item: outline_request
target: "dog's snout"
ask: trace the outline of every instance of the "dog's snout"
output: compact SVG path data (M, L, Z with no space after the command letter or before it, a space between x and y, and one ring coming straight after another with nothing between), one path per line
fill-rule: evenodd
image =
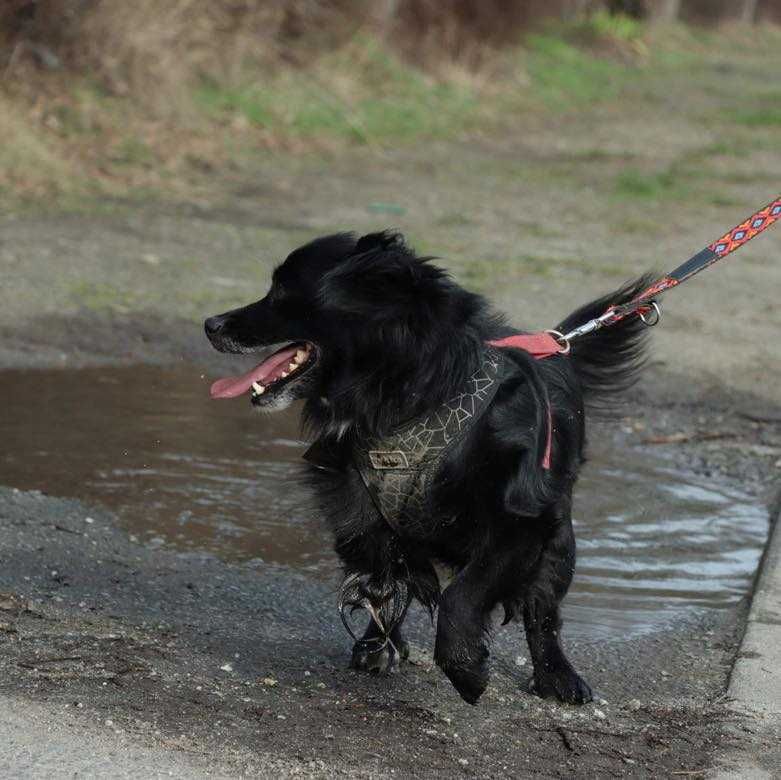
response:
M207 336L210 337L217 335L223 327L225 323L225 318L222 316L213 316L206 319L204 325L205 331Z

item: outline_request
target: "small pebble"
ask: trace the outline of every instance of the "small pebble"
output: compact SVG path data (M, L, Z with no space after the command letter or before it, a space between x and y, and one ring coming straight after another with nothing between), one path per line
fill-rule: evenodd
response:
M605 713L599 709L595 709L594 712L595 717L599 718L600 719L605 719L606 717Z
M233 667L230 663L226 663L220 667L220 670L227 672L231 672L233 671Z
M459 758L458 761L459 764L463 766L468 766L469 763L467 759L465 758Z
M275 679L271 677L266 677L262 679L262 683L267 686L272 687L277 685L278 681Z

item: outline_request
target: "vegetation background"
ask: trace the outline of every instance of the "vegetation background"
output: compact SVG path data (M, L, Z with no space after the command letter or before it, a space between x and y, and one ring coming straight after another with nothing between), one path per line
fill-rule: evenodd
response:
M453 136L471 130L500 132L541 107L575 107L616 95L622 85L678 58L679 64L714 47L713 31L723 23L755 24L763 30L781 19L781 0L377 0L135 0L5 0L0 6L0 182L3 194L42 196L88 190L119 192L150 185L168 190L189 186L198 174L236 163L237 157L259 150L298 151ZM670 26L679 20L696 26L688 28Z
M265 287L271 267L293 247L326 231L400 228L420 252L440 256L460 281L486 294L527 327L547 327L587 296L599 294L648 268L669 269L777 194L781 155L781 0L185 0L6 0L0 7L0 249L6 362L49 362L60 354L91 361L96 351L133 361L193 354L199 348L183 346L179 333L199 345L201 317L236 305ZM756 291L777 286L779 236L768 235L741 251L738 260L698 278L698 295L678 296L655 341L680 372L711 371L714 386L725 368L732 384L773 393L765 378L776 329L775 300L757 301ZM148 322L183 320L183 327L149 329ZM704 336L723 350L703 350ZM722 305L716 318L706 300Z

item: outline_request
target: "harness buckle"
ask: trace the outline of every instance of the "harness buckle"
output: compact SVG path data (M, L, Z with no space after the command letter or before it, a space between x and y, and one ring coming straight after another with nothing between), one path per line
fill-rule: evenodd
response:
M368 454L372 467L377 470L406 469L410 467L406 453L401 450L386 451L374 450L369 450Z

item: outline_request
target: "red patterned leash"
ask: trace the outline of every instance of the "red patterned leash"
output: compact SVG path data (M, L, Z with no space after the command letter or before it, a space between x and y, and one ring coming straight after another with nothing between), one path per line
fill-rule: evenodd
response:
M562 347L562 351L568 351L572 340L609 325L614 324L636 312L647 324L652 325L658 322L660 311L655 298L667 290L680 284L736 250L781 218L781 197L779 197L735 227L719 239L702 250L667 275L659 279L634 299L626 304L610 307L599 317L591 320L565 334L554 333Z

